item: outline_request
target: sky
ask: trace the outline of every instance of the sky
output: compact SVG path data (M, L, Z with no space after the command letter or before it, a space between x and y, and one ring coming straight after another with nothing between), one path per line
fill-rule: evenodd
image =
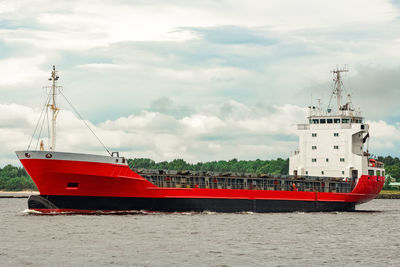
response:
M324 107L328 105L333 84L331 70L338 66L346 66L349 70L343 80L346 92L352 93L354 106L360 107L370 127L369 151L376 155L400 156L400 1L372 0L337 1L313 0L228 1L220 0L184 1L180 0L162 1L125 1L121 0L79 1L18 0L8 1L0 0L0 166L19 163L13 151L37 148L38 138L31 138L44 104L52 66L56 65L60 78L58 82L64 94L110 151L118 151L125 157L147 157L159 161L182 158L189 162L207 161L223 159L262 159L287 158L297 147L296 124L306 122L306 107L320 98ZM60 95L57 100L61 109L57 123L57 150L75 152L105 154L105 150ZM43 125L41 137L48 148L47 126Z

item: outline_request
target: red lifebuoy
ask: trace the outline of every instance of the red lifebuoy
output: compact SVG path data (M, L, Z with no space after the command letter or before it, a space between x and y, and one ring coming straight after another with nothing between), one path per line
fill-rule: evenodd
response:
M370 159L369 161L372 167L375 167L376 163L375 165L376 161L375 159Z

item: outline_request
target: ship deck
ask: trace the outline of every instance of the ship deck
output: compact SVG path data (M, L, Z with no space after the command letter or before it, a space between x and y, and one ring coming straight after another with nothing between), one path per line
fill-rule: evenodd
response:
M140 169L132 169L138 174L156 186L162 188L193 188L216 189L231 189L254 190L289 191L316 192L351 193L357 182L353 179L342 180L342 178L330 177L296 176L265 174L243 173L219 172L207 172L185 171L162 170Z

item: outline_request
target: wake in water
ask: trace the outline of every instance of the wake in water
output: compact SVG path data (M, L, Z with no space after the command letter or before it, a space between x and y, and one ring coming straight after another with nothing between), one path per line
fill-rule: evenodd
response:
M41 214L41 212L39 211L28 209L24 209L26 210L21 211L21 213L29 215L34 214Z
M104 215L187 215L209 215L226 214L221 212L207 211L197 212L193 211L183 212L166 212L150 211L142 210L106 211L99 210L87 211L48 211L44 212L31 209L26 209L20 212L25 215L55 216L66 215L93 215L97 216ZM256 214L253 212L237 212L233 214L240 214L245 215Z
M197 215L199 214L210 215L219 214L216 212L209 211L197 212L165 212L151 211L141 210L107 211L98 210L88 211L48 211L44 212L31 209L26 209L20 212L25 215L55 216L66 215L93 215L97 216L104 215Z
M194 211L190 212L167 212L149 211L143 210L105 211L100 210L86 211L56 211L44 212L31 209L26 209L20 212L24 215L32 216L59 216L66 215L70 216L77 215L92 215L96 216L107 215L187 215L210 215L227 214L222 212L207 211L197 212ZM384 212L379 210L355 210L350 213L379 213ZM236 212L232 214L245 215L264 214L250 211L246 211L242 212ZM315 213L299 212L286 212L288 213L300 215L310 214ZM350 212L325 212L331 214L337 214L337 215L349 213ZM323 212L316 212L319 213L325 213Z
M96 210L88 212L82 211L83 212L77 211L58 211L44 212L30 209L26 209L20 212L24 214L25 215L33 215L48 216L69 215L93 215L97 216L102 215L147 215L160 214L159 212L155 212L140 210L118 211L106 211Z

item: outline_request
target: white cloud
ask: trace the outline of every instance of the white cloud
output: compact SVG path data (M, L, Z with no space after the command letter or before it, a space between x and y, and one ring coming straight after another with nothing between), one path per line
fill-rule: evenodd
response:
M189 116L179 118L157 112L145 111L138 114L107 121L96 125L87 122L104 143L113 150L119 150L127 157L150 157L156 160L171 160L175 158L182 158L192 161L200 161L222 159L229 159L234 157L250 159L280 156L284 157L289 154L290 146L294 145L290 138L293 134L287 126L278 121L290 122L302 112L301 108L287 105L270 109L263 107L249 107L234 101L224 104L235 108L228 114L222 111L221 106L208 109L208 111L214 110L215 114L202 114L203 106ZM29 108L13 104L11 105L1 105L0 128L4 136L0 145L0 149L9 151L25 149L30 139L30 135L35 125L34 118L39 116L39 110L35 111ZM101 145L85 126L83 122L78 120L70 111L62 110L57 121L57 150L92 153L104 153ZM261 124L263 119L268 120L275 117L280 119L268 121L268 127L262 128L264 130L254 130L252 126L255 116ZM45 122L41 135L46 147L50 144L47 135L48 127ZM31 149L37 149L38 142L35 137ZM23 112L29 112L28 117L23 117ZM289 137L288 141L282 141L282 137ZM275 139L275 135L279 136L279 141Z
M0 31L0 89L2 93L1 103L19 103L0 106L0 128L13 141L0 143L8 149L14 149L16 137L28 140L34 123L31 117L39 112L21 104L36 106L41 86L45 84L53 64L61 68L61 81L75 105L97 123L91 126L111 148L125 151L132 156L147 156L159 160L180 157L193 161L237 157L249 158L283 156L296 146L292 139L295 124L304 119L304 106L308 105L311 90L314 98L329 99L331 77L329 71L335 64L350 63L350 78L356 72L355 91L361 97L353 99L376 120L380 118L371 128L385 129L370 134L376 137L376 147L393 149L397 139L399 127L384 122L386 116L400 116L397 110L398 63L400 56L398 25L399 9L386 0L360 1L336 1L332 3L317 0L299 1L172 1L97 1L95 5L85 1L35 1L34 5L27 1L0 1L0 20L4 22ZM97 142L72 114L64 112L60 115L59 149L72 151L99 152ZM379 72L374 71L380 66L386 66ZM276 141L284 136L289 141ZM162 98L174 101L154 101ZM13 131L24 132L22 137ZM30 115L25 117L18 110ZM365 66L372 68L365 72ZM149 111L150 102L154 105Z
M396 125L392 125L382 120L377 121L366 121L370 126L370 139L369 144L371 152L377 155L388 155L386 154L396 155L397 152L400 145L400 128L398 122Z
M192 131L197 135L207 133L209 133L213 131L217 131L220 127L221 128L225 126L225 124L222 120L215 116L209 116L200 114L196 114L191 116L183 118L181 121L186 127Z
M201 106L190 115L181 118L153 111L144 111L114 120L109 120L95 125L88 121L87 122L97 135L111 151L120 151L125 157L148 157L158 161L180 158L193 162L235 158L246 159L286 157L297 147L295 131L295 124L305 121L305 109L294 105L272 106L255 105L249 106L232 100L220 105L213 105ZM5 151L12 151L25 149L29 143L30 137L40 111L16 104L0 105L0 150ZM62 110L58 119L57 151L61 151L106 154L101 145L85 126L83 122L78 120L70 111ZM369 121L371 134L370 151L376 153L398 146L400 138L400 129L398 125L391 125L384 121ZM0 160L0 164L15 163L15 156L11 153L5 153ZM49 142L47 138L47 125L42 128L41 138L47 147ZM34 138L31 149L37 149L38 141Z
M177 81L203 82L228 81L236 80L242 78L249 78L251 74L247 71L243 69L232 67L205 67L203 68L179 69L171 69L163 68L155 69L155 73L161 76L169 79L173 79Z
M186 41L200 38L190 31L178 30L183 27L208 27L224 25L236 25L248 27L267 27L275 31L284 31L311 28L320 28L344 26L353 24L365 24L372 25L393 20L399 15L398 11L389 1L379 0L369 1L367 6L362 0L352 1L337 1L327 7L325 1L312 0L306 1L276 1L223 1L203 1L199 3L171 2L144 2L131 4L106 1L97 1L95 5L91 2L81 1L74 1L55 3L51 1L39 1L28 8L26 1L2 2L2 17L12 21L16 21L28 18L47 30L22 30L2 31L3 38L9 41L27 42L37 46L58 49L86 49L123 41Z
M274 112L263 114L255 118L246 118L238 121L237 123L242 127L254 133L260 133L275 134L279 135L283 132L287 134L289 133L294 134L295 132L295 125L300 122L304 120L306 114L305 109L298 106L290 105L287 104L283 106L273 106ZM250 107L246 112L250 112L255 108Z
M0 60L0 69L1 75L0 82L0 86L8 86L18 84L26 84L30 83L34 80L47 75L40 67L45 61L45 57L40 55L35 55L37 56L26 57L12 58Z
M0 127L4 129L13 128L21 129L25 129L26 127L30 128L33 124L35 119L36 119L35 114L32 108L25 106L14 104L0 104Z
M396 140L400 140L400 128L398 124L396 125L391 125L386 122L382 120L378 120L380 121L367 121L367 122L370 126L370 132L371 136L378 138L382 140L391 140L395 141Z
M99 63L93 63L89 64L83 64L76 66L79 68L85 69L88 70L95 70L112 69L116 69L123 68L124 66L119 64L115 64Z

